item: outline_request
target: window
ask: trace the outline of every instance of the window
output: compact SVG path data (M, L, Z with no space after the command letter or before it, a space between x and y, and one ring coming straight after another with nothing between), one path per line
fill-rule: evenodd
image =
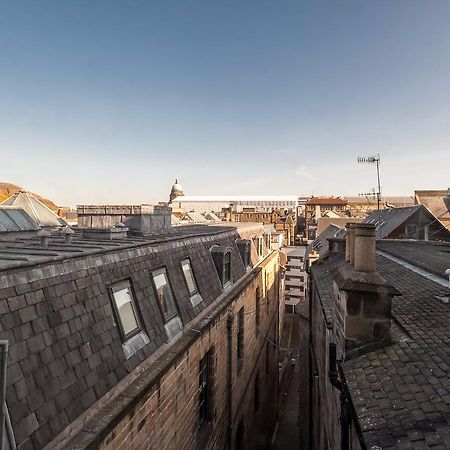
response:
M251 265L251 243L249 240L239 239L236 241L238 248L239 252L245 268L250 267Z
M224 265L223 280L223 284L225 284L231 281L231 252L226 252L224 256Z
M157 297L164 320L166 322L170 321L173 317L177 316L177 312L171 288L168 280L167 273L165 268L152 272L154 285Z
M255 301L255 314L256 328L256 332L258 332L258 328L260 324L260 290L259 286L256 290Z
M208 351L203 358L199 361L199 386L198 390L199 414L199 424L198 429L201 429L206 423L210 421L211 417L211 386L212 382L211 377L212 376L211 369L211 351Z
M226 248L216 245L211 248L211 252L216 270L222 285L224 287L231 282L232 273L231 262L231 249L228 247Z
M238 320L237 343L237 350L238 366L240 369L244 355L244 307L243 307L239 310L238 316Z
M121 336L124 341L138 333L140 329L135 302L132 294L130 281L123 281L111 287L111 291L113 300L114 312L117 324L118 323Z
M186 259L181 262L181 266L185 280L189 293L191 303L193 307L197 306L203 300L199 292L190 260Z

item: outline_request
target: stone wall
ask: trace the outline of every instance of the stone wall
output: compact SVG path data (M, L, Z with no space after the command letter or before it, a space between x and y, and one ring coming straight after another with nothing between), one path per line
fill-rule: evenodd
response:
M132 231L153 234L171 229L171 208L166 206L140 205L77 205L78 226L81 228L110 228L118 223L122 223Z

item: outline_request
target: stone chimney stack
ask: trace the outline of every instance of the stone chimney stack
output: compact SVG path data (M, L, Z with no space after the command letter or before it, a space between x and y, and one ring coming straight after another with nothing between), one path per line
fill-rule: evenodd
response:
M376 247L375 228L374 224L352 223L347 225L345 261L333 271L334 285L334 314L336 326L336 332L344 354L371 345L390 339L391 309L392 299L395 295L399 295L398 291L376 272Z

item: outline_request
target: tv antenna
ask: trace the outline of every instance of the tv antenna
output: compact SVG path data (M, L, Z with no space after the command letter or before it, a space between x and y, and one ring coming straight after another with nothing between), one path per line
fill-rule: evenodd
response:
M375 192L371 193L371 195L376 195L377 199L377 209L379 212L380 208L381 197L380 174L379 168L380 164L380 156L379 154L375 156L362 157L358 157L357 160L358 163L363 164L376 165L377 171L377 180L378 190ZM360 194L366 196L369 194Z
M380 172L379 168L380 164L380 154L364 157L358 157L357 160L358 163L363 164L376 165L377 173L377 184L378 188L376 192L374 188L373 191L374 191L371 195L376 196L377 200L377 209L379 217L379 223L378 227L379 233L379 237L381 240L381 212L380 208L381 198ZM368 199L368 194L360 194L367 197Z

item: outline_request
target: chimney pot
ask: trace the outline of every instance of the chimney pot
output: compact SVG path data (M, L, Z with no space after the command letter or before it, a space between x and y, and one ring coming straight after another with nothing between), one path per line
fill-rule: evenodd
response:
M353 230L353 252L354 258L353 262L355 271L362 272L376 272L376 244L375 225L367 223L352 224L354 225L350 228Z

